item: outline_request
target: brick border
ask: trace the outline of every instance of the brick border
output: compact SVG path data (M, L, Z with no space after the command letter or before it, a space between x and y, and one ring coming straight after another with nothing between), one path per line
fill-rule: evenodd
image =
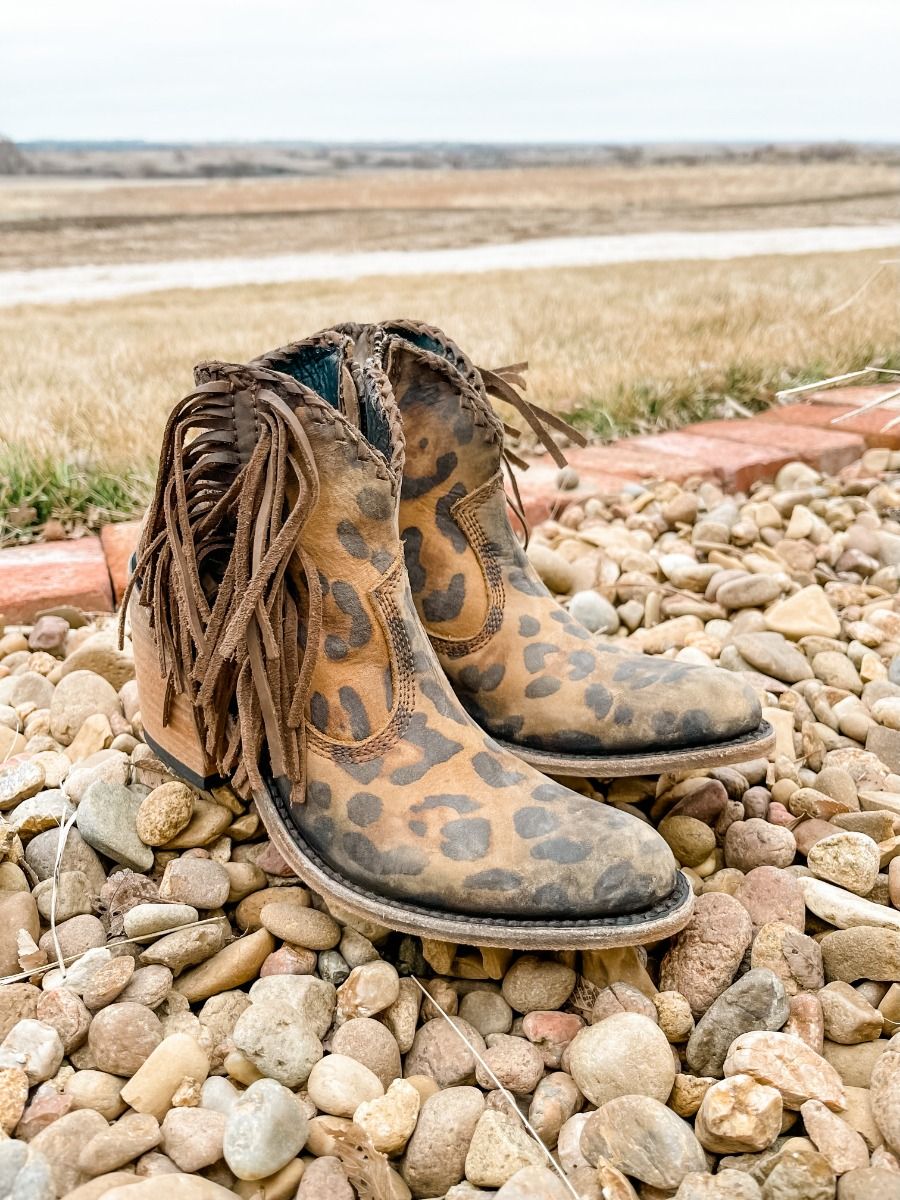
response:
M601 495L616 495L630 484L653 479L668 479L681 483L693 478L712 479L731 491L746 491L754 482L772 479L787 462L800 460L830 474L858 459L867 448L900 449L900 425L885 432L886 421L900 413L900 399L888 403L885 410L858 411L868 403L896 389L894 385L874 387L850 387L808 393L802 402L771 409L751 418L702 422L674 431L622 439L614 443L572 450L567 457L578 478L575 488L561 491L557 485L559 471L547 454L535 460L518 482L526 516L532 526L560 513L568 506ZM99 537L32 544L0 550L0 615L10 622L27 622L46 609L67 603L88 611L113 612L126 584L129 560L139 538L139 521L104 526ZM838 426L832 423L837 416L844 418Z

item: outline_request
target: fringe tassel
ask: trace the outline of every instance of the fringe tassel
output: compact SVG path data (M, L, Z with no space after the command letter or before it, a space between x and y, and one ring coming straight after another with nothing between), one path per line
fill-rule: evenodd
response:
M585 446L588 440L583 434L557 415L530 402L521 394L527 387L524 373L528 365L526 361L494 369L477 368L488 395L510 404L522 415L538 439L561 469L567 462L564 454L551 435L551 429L561 433L580 446ZM504 445L502 451L503 464L506 468L511 494L507 493L507 503L522 527L524 547L528 547L530 532L514 470L527 470L529 464ZM517 437L519 432L504 423L505 437Z
M580 446L586 446L587 440L583 434L559 416L529 401L521 393L528 387L523 373L528 367L527 361L490 370L478 368L487 394L510 404L521 414L539 440L560 468L566 466L566 457L551 436L551 429L563 434ZM507 451L510 460L520 467L528 467L522 460ZM505 426L506 433L515 432Z
M267 749L273 776L289 779L292 803L305 800L303 712L321 629L322 597L318 571L298 542L302 528L319 499L319 483L312 449L300 421L289 405L268 388L243 376L241 387L233 380L219 380L200 386L175 408L165 430L156 490L148 512L133 579L140 582L139 603L147 607L169 699L177 694L190 696L201 738L220 772L242 793L264 788L259 763ZM242 439L250 450L241 454Z

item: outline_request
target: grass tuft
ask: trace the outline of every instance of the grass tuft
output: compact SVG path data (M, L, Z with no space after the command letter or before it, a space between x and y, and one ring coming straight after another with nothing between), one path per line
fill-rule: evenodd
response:
M893 353L876 353L873 346L858 347L838 360L818 359L805 366L787 370L761 364L735 363L720 369L689 373L682 378L642 381L579 405L566 416L578 428L606 441L625 436L663 431L702 421L762 412L771 407L779 390L805 385L842 373L863 369L875 362L880 366L900 371L900 348ZM860 381L865 384L884 383L888 379L874 375Z
M136 517L148 499L152 483L150 470L130 469L111 471L90 463L62 462L47 455L35 456L25 445L13 445L0 449L0 546L19 544L33 540L47 530L48 522L55 534L68 536L79 531L96 532L103 524Z

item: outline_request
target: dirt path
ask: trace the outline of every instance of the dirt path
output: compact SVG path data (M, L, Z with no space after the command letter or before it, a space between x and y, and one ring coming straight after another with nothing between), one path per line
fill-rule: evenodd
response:
M900 224L698 232L670 232L545 239L453 249L369 251L346 253L307 253L261 257L240 257L7 271L0 272L0 308L23 304L56 304L104 299L172 289L208 289L240 285L315 280L347 280L376 276L464 274L489 271L588 266L625 262L695 260L867 250L900 246Z

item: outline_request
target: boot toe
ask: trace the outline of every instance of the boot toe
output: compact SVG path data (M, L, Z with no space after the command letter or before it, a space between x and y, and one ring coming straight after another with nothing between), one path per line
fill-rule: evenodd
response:
M692 693L699 693L704 699L704 708L688 708L682 715L683 739L687 744L701 744L732 739L750 733L758 728L762 718L760 701L754 689L737 674L717 667L695 667L696 675L692 681Z
M562 811L553 802L552 809L563 818L546 837L509 847L508 861L517 865L520 876L533 878L529 908L535 916L562 919L595 919L647 912L670 896L676 886L678 866L670 847L651 825L604 803L570 794L562 802ZM523 828L521 817L535 812L529 809L516 816L516 830Z
M617 845L614 860L603 865L596 875L591 896L580 916L590 917L639 913L654 907L671 895L676 883L678 868L673 854L666 842L652 827L635 818L629 818L629 827L616 830L613 835Z
M614 677L615 700L604 728L597 730L598 743L611 750L652 752L712 745L752 733L761 723L761 706L754 690L736 674L717 667L700 667L636 654L617 664Z

